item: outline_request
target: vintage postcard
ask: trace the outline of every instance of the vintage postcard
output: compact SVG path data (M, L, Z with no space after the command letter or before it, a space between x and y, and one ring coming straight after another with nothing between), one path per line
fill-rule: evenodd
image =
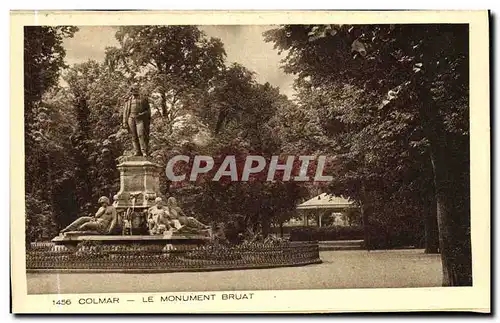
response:
M266 12L12 11L11 16L11 250L12 312L16 313L285 313L455 311L490 312L490 219L489 20L488 11L354 11Z

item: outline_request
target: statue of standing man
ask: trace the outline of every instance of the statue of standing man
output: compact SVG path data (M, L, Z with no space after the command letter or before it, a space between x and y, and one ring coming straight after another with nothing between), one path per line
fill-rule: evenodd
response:
M149 136L150 128L151 110L147 97L141 95L138 84L134 84L131 89L131 94L124 106L123 111L123 119L122 126L130 132L132 136L135 153L136 156L148 156L149 152Z

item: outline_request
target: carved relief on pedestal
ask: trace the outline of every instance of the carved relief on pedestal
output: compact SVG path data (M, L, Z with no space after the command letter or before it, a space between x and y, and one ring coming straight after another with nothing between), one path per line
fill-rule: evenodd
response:
M153 206L156 198L160 196L159 187L159 176L160 166L152 162L145 157L137 156L122 157L118 166L120 173L120 190L114 197L114 204L122 220L122 234L147 234L147 211L149 207Z

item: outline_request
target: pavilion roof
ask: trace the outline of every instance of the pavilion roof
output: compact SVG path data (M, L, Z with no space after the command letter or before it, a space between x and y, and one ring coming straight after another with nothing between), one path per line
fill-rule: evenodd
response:
M306 201L298 205L296 209L341 209L346 208L355 207L354 203L348 199L338 196L331 195L326 193L323 193Z

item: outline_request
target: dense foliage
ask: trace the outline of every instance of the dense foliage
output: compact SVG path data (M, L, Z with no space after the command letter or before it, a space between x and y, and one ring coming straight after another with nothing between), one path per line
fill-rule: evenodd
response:
M326 191L353 199L360 208L362 221L353 218L352 223L362 223L365 242L368 248L395 247L394 241L406 240L413 245L425 244L427 252L442 252L444 285L471 285L469 192L468 65L468 31L466 25L291 25L277 26L264 34L264 38L285 54L282 64L285 72L296 75L294 101L284 96L273 86L256 82L254 73L240 64L226 62L224 46L219 39L208 37L196 26L127 26L116 28L118 46L107 48L104 62L89 61L69 67L64 64L63 38L72 36L78 30L73 27L26 27L25 32L25 119L27 240L45 240L76 217L93 211L99 195L113 196L119 188L116 158L130 152L131 144L125 131L120 129L120 113L131 84L138 83L152 104L151 155L162 166L174 155L213 155L217 167L227 155L234 155L239 166L248 155L261 155L269 162L272 155L334 156L326 165L325 173L333 174L333 181L326 184L277 181L267 182L256 176L247 182L233 182L226 176L219 181L211 181L212 173L200 177L197 182L169 182L165 174L161 174L161 193L166 196L176 196L187 213L220 228L225 240L236 242L266 237L272 228L293 217L296 204L305 197Z
M58 215L54 207L57 203L57 190L64 185L65 172L57 166L66 163L67 159L64 152L68 136L64 136L66 123L62 124L67 115L67 109L61 110L53 107L50 102L42 99L44 95L57 85L61 70L65 66L64 61L65 51L62 45L63 37L71 37L78 30L74 27L25 27L24 32L24 101L26 180L25 184L26 200L26 215L27 239L38 237L49 238L54 232L54 219Z
M62 60L54 62L60 72L43 92L39 100L45 111L32 111L38 118L42 118L50 134L43 146L43 161L52 163L50 167L27 163L27 178L40 180L40 191L46 194L28 199L28 240L46 240L78 216L95 213L95 203L100 195L111 197L119 190L119 175L116 168L117 158L124 153L130 154L131 144L126 131L120 129L120 114L131 84L138 83L145 94L149 95L153 113L151 128L151 155L163 167L171 157L178 154L193 156L197 154L214 156L219 164L226 155L235 155L241 161L249 154L257 154L268 158L281 152L281 142L274 135L272 122L278 110L292 103L269 84L257 84L253 73L240 64L226 64L224 48L220 40L206 37L198 28L191 26L152 27L148 26L119 27L115 35L120 47L107 48L105 62L88 61L69 67L62 65L64 52L58 53ZM161 193L166 196L175 196L180 200L186 213L194 215L205 223L223 223L226 228L235 227L237 232L262 232L266 237L272 223L285 221L299 200L307 192L293 182L230 182L226 176L219 182L213 182L207 177L195 182L170 183L165 174L161 174ZM27 33L27 37L40 37L40 30L35 28ZM49 176L50 190L47 195L47 178L36 173L42 170ZM27 80L36 84L42 78L30 74ZM71 34L60 32L60 39ZM53 152L46 149L55 145ZM27 147L33 148L33 144L28 142ZM62 50L59 45L52 50ZM48 69L43 65L36 68Z
M469 191L468 84L468 33L466 25L388 25L285 25L266 32L265 39L274 43L277 49L286 53L283 65L286 72L296 74L299 108L289 114L303 114L303 118L286 118L284 133L302 150L310 146L338 157L332 169L337 175L330 186L331 193L344 194L358 201L361 206L368 245L374 237L370 235L372 225L390 227L394 223L412 223L417 218L426 225L427 251L437 252L436 239L432 239L436 230L436 214L439 221L439 233L445 285L471 285ZM298 135L293 129L302 129L307 136Z

